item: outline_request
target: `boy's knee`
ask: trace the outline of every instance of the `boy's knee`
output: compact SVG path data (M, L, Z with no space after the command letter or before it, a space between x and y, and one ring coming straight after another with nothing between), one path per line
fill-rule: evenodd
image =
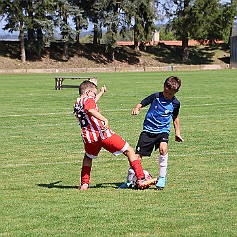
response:
M132 153L136 154L135 153L132 147L131 146L127 146L129 147L124 151L124 155L128 156L129 154L130 153L131 154Z
M161 150L160 151L160 155L165 156L168 152L169 151L163 149Z
M161 144L159 149L160 155L165 156L168 152L168 146L166 142L165 144Z

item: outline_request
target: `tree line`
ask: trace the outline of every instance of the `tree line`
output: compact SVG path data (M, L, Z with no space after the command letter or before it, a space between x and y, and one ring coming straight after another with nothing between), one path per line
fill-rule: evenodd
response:
M6 23L3 29L10 32L17 31L19 32L21 55L22 62L26 62L26 50L36 53L40 58L45 47L49 47L51 42L55 41L55 34L57 29L61 35L60 40L63 44L63 53L65 60L69 59L69 48L70 44L78 44L79 48L80 38L80 33L88 29L89 23L93 23L93 44L100 44L100 40L102 36L102 28L107 30L104 34L106 49L110 55L112 61L118 35L125 37L129 33L133 32L134 49L139 51L139 46L151 40L153 31L160 29L156 26L155 22L165 20L167 29L172 31L177 39L182 40L183 61L188 61L188 43L189 39L202 40L208 40L211 44L217 40L227 39L231 36L236 13L237 0L232 0L228 3L222 3L218 0L169 0L165 1L159 0L60 0L0 0L0 19L5 19Z

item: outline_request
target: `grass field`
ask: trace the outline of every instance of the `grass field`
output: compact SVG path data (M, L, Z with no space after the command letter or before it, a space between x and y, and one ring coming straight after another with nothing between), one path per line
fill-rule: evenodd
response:
M226 70L222 71L204 71L172 72L182 78L182 86L177 96L181 102L181 130L185 143L174 143L174 131L170 134L168 180L166 188L162 191L157 191L152 187L146 190L119 190L118 186L124 181L127 173L128 163L123 155L116 157L102 150L99 158L94 161L91 178L91 188L86 191L76 190L79 184L81 164L83 156L83 144L80 137L80 129L72 112L72 106L78 94L77 89L54 90L54 75L0 75L0 162L1 174L0 187L1 193L0 198L1 208L0 236L33 236L84 236L88 237L105 236L151 237L212 236L237 236L237 194L236 190L237 182L237 127L236 123L237 113L237 70ZM98 102L101 111L109 120L110 127L123 137L134 147L142 128L143 119L147 109L143 109L139 116L131 116L130 111L144 97L156 91L162 90L164 80L171 72L159 72L157 73L117 73L97 74L99 87L106 84L108 91ZM150 158L143 158L143 166L155 177L158 171L157 159L158 155L155 151Z

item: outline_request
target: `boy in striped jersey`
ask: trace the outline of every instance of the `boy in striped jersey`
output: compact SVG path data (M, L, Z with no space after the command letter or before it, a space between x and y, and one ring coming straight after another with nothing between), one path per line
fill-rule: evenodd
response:
M90 180L90 176L92 164L92 160L98 157L99 151L103 148L115 155L123 154L128 157L129 162L131 166L134 170L137 178L137 184L138 188L143 189L149 187L151 181L146 179L140 162L137 158L133 149L129 144L112 130L109 128L108 121L100 112L98 107L96 103L99 99L106 91L106 87L104 85L97 95L97 86L93 82L85 81L80 84L79 91L79 97L74 105L74 113L77 118L82 130L82 136L84 143L85 153L82 165L81 176L81 181L80 190L86 190L89 188Z

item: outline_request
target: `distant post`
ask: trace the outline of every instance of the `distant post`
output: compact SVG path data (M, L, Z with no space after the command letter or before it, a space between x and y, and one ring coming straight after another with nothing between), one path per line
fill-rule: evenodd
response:
M237 68L237 36L233 36L231 37L230 38L230 68Z
M153 45L157 45L159 43L160 39L160 35L159 31L155 31L154 33L153 31L152 44Z

